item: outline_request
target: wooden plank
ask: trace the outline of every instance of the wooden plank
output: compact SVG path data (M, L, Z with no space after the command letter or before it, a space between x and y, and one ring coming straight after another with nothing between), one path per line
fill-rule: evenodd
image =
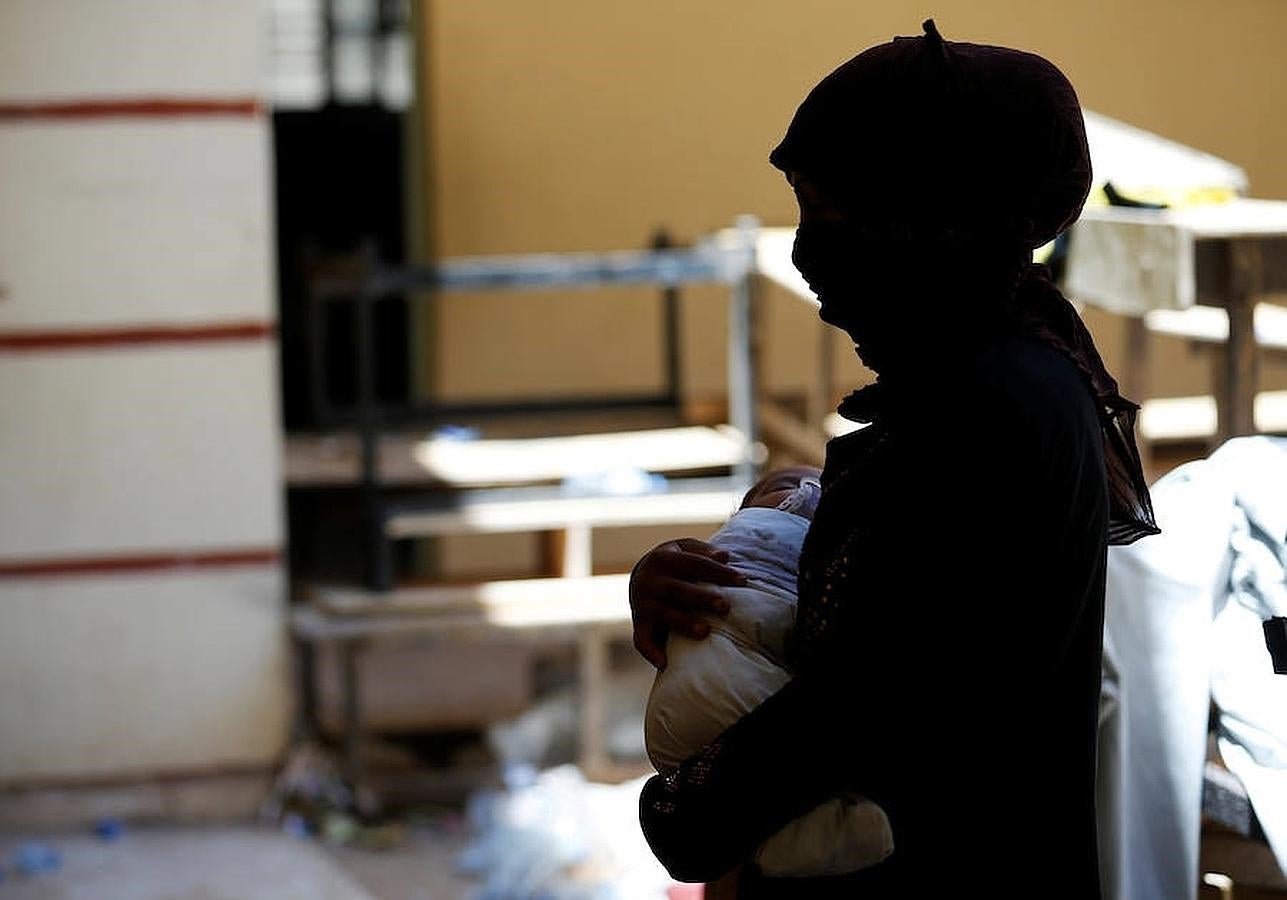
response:
M379 475L382 483L436 483L463 487L557 481L576 475L602 470L608 462L615 468L663 473L693 471L731 466L742 459L745 445L740 434L729 426L691 426L556 437L462 440L423 437L422 433L385 434L379 443ZM359 471L359 447L354 434L292 435L287 439L285 469L287 482L295 487L356 483Z
M1214 439L1218 433L1218 412L1215 397L1208 395L1170 398L1158 398L1143 402L1138 424L1140 434L1148 440L1158 442ZM1287 391L1265 391L1256 395L1254 406L1254 425L1257 433L1287 433Z
M495 611L491 614L457 613L429 616L373 616L358 618L337 618L306 606L296 609L292 616L292 631L299 639L317 642L366 640L403 637L433 637L452 640L490 640L500 638L547 640L575 638L588 626L610 629L616 634L629 635L632 629L628 605L623 595L619 604L600 602L577 602L537 608L528 605Z
M539 531L580 526L605 527L723 521L736 509L739 498L731 489L724 488L705 491L673 491L627 496L563 496L553 493L534 503L534 498L495 499L484 502L470 502L467 497L457 506L421 511L393 512L386 521L386 534L395 539L446 534Z
M471 584L397 588L384 594L347 586L314 586L309 591L309 599L316 608L326 613L342 617L354 617L459 614L485 615L492 610L527 605L546 607L559 603L612 602L627 597L629 575L614 574L571 578L535 578L495 581Z
M560 577L566 574L562 569L562 563L566 553L567 533L564 529L552 529L540 533L541 572L546 575Z
M1224 203L1203 204L1159 210L1117 207L1089 207L1082 212L1079 220L1114 224L1139 225L1144 227L1181 230L1199 240L1255 238L1272 238L1287 235L1287 202L1249 198L1238 198Z
M366 642L358 667L362 725L367 732L404 733L431 728L474 728L521 713L532 700L534 648L513 642L496 642L484 644L436 642L426 647L415 641ZM342 712L341 643L305 646L316 651L315 666L310 670L317 699L314 717L307 719L331 734L342 732Z
M1223 306L1232 276L1229 248L1232 243L1255 246L1262 257L1261 288L1270 293L1287 290L1287 203L1247 200L1170 210L1130 210L1116 207L1085 210L1076 228L1067 281L1070 295L1117 313L1140 315L1154 308L1187 309L1196 302Z
M1149 443L1175 441L1208 440L1216 435L1218 417L1215 399L1211 396L1198 396L1194 397L1159 398L1142 402L1137 427L1138 435Z
M561 578L586 577L591 575L593 554L592 531L590 525L584 523L541 532L541 543L543 571L547 574Z
M1147 379L1149 360L1149 352L1148 331L1153 330L1148 317L1128 316L1125 321L1126 333L1126 350L1121 371L1121 387L1125 396L1138 402L1148 395Z
M575 475L607 469L639 469L655 472L681 471L737 464L744 456L744 441L739 432L728 426L692 427L529 439L465 441L435 438L418 444L414 454L417 461L436 478L450 484L468 486L488 484L560 480Z
M558 575L565 578L590 576L592 571L593 550L591 525L587 524L569 525L563 532L564 536L563 556L559 561Z
M1196 306L1186 310L1157 310L1147 313L1144 318L1148 331L1208 344L1224 344L1229 338L1229 318L1226 309L1207 306ZM1254 333L1256 344L1261 348L1273 350L1287 350L1287 308L1272 303L1257 303L1254 312Z

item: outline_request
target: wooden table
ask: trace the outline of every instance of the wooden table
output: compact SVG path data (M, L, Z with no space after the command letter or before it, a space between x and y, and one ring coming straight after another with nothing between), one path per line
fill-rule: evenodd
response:
M1256 399L1259 349L1287 350L1287 312L1261 301L1269 294L1287 291L1287 202L1239 199L1225 203L1175 210L1150 210L1103 207L1087 209L1073 229L1066 281L1070 298L1128 317L1129 346L1121 378L1125 395L1146 402L1147 334L1162 333L1220 346L1224 350L1212 374L1216 411L1215 443L1257 431ZM820 441L810 442L812 432L831 432L835 363L829 329L821 325L816 377L807 420L801 423L773 408L760 410L765 433L805 455L820 453ZM818 301L790 260L794 228L761 228L757 234L755 272L816 309ZM1262 427L1277 428L1282 415L1263 416ZM1276 411L1281 403L1276 395L1271 403L1260 406Z
M1287 202L1239 199L1230 202L1170 210L1148 210L1111 207L1087 209L1072 230L1066 278L1069 297L1130 317L1131 326L1128 365L1122 380L1126 394L1141 397L1148 395L1143 374L1149 313L1161 310L1183 311L1207 306L1222 311L1228 321L1223 354L1213 373L1218 419L1216 442L1256 432L1255 401L1258 378L1257 303L1268 293L1287 291Z
M591 777L613 778L614 770L604 742L605 706L604 688L608 672L608 642L627 639L633 631L627 597L628 574L495 582L473 586L394 589L376 603L369 592L345 587L313 587L312 602L296 606L292 616L292 633L301 651L308 653L316 643L335 643L340 653L342 675L344 758L347 778L356 785L364 780L361 746L365 734L359 689L358 656L373 642L427 637L448 641L518 640L535 643L574 642L579 650L580 732L578 762Z

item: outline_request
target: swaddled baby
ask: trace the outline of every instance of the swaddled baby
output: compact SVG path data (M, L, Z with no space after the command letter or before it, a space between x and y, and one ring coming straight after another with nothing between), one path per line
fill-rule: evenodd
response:
M708 540L711 545L729 554L729 564L746 578L745 586L715 588L730 602L727 617L709 616L710 633L701 641L671 633L666 648L668 665L656 675L645 715L645 739L649 757L660 773L672 770L785 685L791 677L785 663L786 647L796 618L798 558L821 491L816 469L794 468L772 472L749 490L739 510ZM854 794L832 798L780 830L758 849L754 862L769 876L817 876L847 873L876 864L892 853L893 843L888 820L879 806Z

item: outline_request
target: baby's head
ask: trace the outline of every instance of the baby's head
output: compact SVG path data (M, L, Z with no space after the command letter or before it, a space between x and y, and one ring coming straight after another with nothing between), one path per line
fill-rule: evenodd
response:
M808 481L817 482L820 476L820 469L808 466L793 466L774 470L763 477L748 490L741 504L742 510L751 507L779 508L800 491L802 484ZM807 518L812 519L813 503L793 504L790 511Z

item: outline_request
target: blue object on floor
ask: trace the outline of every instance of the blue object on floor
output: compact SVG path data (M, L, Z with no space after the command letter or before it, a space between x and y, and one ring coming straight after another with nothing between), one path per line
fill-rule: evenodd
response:
M297 814L289 814L283 819L282 826L284 831L291 836L298 838L308 838L312 835L312 830L307 820L303 817Z
M100 819L95 823L94 832L101 839L105 841L113 841L117 840L123 836L125 832L125 824L121 819L114 817L105 817Z
M17 871L25 875L31 876L58 871L61 867L62 860L60 851L50 845L39 842L31 842L21 846L17 851L14 858L14 866Z

